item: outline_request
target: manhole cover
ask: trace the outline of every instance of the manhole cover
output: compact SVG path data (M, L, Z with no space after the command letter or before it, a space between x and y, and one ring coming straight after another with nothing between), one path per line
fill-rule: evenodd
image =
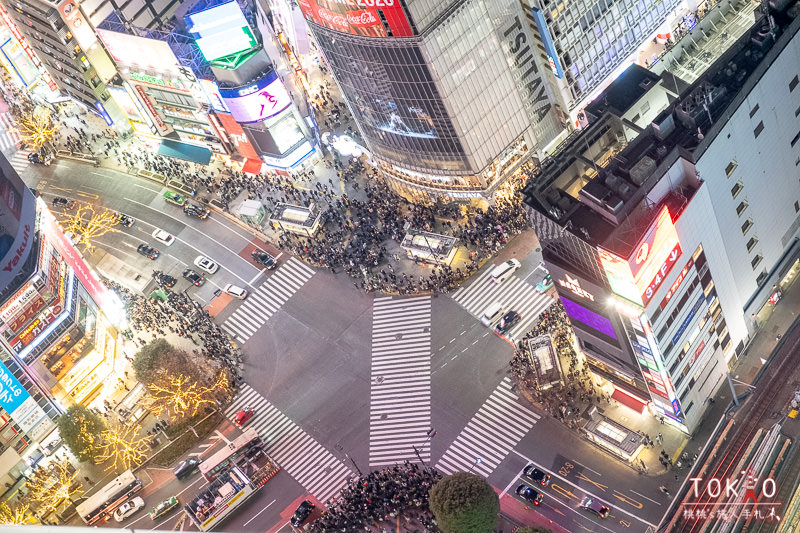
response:
M398 335L397 333L395 337L396 339L397 340L401 340L403 336L403 334L402 333L398 333Z
M374 381L378 384L380 384L384 382L384 377L382 376L378 376L374 378Z
M430 331L430 327L425 327L423 330L424 333L429 333Z
M381 416L381 420L386 420L388 417L389 416L385 413L384 412Z

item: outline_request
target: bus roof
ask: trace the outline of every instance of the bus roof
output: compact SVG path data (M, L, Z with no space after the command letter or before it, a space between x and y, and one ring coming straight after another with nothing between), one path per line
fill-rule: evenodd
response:
M103 505L117 492L122 488L133 483L137 479L130 469L103 487L97 492L87 498L87 500L76 506L77 513L82 517L93 512L99 507Z
M200 473L205 476L210 471L227 459L238 450L249 444L254 440L259 438L256 430L251 427L220 450L210 457L202 462L199 466Z

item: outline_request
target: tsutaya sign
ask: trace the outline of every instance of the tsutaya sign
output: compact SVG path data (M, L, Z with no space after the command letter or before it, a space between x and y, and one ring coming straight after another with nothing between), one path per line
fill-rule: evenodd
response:
M565 279L558 279L559 285L569 290L574 294L580 297L588 299L593 302L595 299L594 295L590 293L581 287L579 280L570 276L570 275L565 273Z

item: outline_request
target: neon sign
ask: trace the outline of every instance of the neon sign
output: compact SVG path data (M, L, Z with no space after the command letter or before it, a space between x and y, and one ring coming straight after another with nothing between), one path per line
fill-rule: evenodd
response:
M558 281L561 286L568 289L574 294L580 297L588 299L594 302L595 298L594 295L590 293L581 287L579 280L570 276L570 275L565 273L565 279L559 279Z
M659 307L663 310L669 302L669 301L683 282L694 263L694 259L690 258L679 274L675 281L665 296L662 300Z

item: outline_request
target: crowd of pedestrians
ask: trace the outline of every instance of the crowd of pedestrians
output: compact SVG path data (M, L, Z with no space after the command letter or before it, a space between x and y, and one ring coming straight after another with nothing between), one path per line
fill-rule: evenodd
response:
M572 330L568 318L561 302L557 301L538 317L538 321L531 331L527 333L519 343L510 364L518 384L530 393L534 400L555 417L570 425L574 417L579 415L582 407L590 404L604 402L610 403L610 397L602 391L596 388L591 379L591 373L575 349ZM552 341L553 347L562 364L563 373L561 386L546 388L540 387L534 360L528 346L528 340L541 335L549 335Z
M115 282L104 280L105 285L116 293L124 304L130 328L123 333L128 340L139 346L144 346L148 341L171 334L187 338L201 348L195 353L211 360L216 360L231 370L237 381L241 379L241 351L232 345L229 338L201 307L183 292L168 292L167 301L160 298L149 298L139 295ZM152 339L145 338L144 334L150 334Z
M402 515L406 523L405 530L414 533L433 533L439 531L428 509L428 494L432 486L442 478L441 474L434 468L421 466L407 461L402 465L397 465L369 473L351 481L350 485L343 489L337 498L332 499L322 516L310 525L309 533L351 533L357 531L374 531L373 527Z

